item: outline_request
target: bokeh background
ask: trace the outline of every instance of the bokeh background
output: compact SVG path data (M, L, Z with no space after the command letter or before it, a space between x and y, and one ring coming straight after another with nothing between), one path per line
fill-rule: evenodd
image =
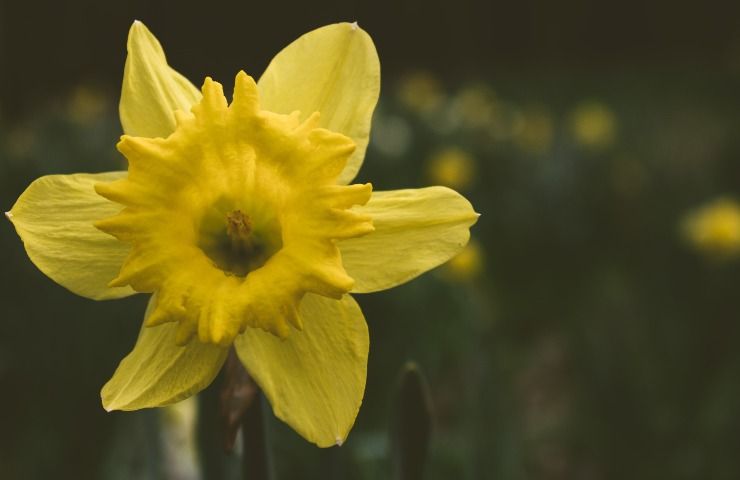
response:
M425 376L433 423L425 479L740 479L740 206L740 16L730 2L637 2L435 0L274 2L118 1L25 2L2 0L0 4L0 206L7 211L30 181L44 174L107 171L124 165L113 144L121 133L116 111L128 28L134 18L144 21L161 40L171 64L197 84L208 74L228 85L239 68L258 76L277 51L302 33L327 23L355 19L375 38L384 80L367 159L359 178L381 189L447 184L464 193L481 213L470 247L448 265L392 291L359 296L372 335L366 398L353 431L343 447L319 451L271 417L266 424L275 479L393 479L399 371L412 359ZM0 479L154 479L239 478L238 453L227 457L198 441L209 427L213 391L173 409L105 414L97 392L135 341L146 298L99 303L79 298L48 280L30 263L10 223L3 224L0 237Z

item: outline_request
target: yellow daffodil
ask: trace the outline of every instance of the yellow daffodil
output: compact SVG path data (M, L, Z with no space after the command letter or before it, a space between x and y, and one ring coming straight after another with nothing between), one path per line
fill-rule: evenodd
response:
M682 224L684 236L697 249L706 253L724 257L730 257L740 254L740 204L731 198L721 197L692 211L687 215Z
M474 280L479 277L483 270L484 266L484 259L483 250L480 244L473 238L461 252L451 259L446 265L445 272L451 279L463 282Z
M469 187L473 180L476 168L475 161L470 154L461 148L453 147L448 147L437 152L431 157L427 166L428 175L431 180L436 183L453 188L463 190Z
M410 73L401 78L397 91L400 102L414 112L424 114L429 114L438 109L445 99L445 93L439 81L433 74L423 71L419 71Z
M595 101L587 101L578 105L570 115L570 126L571 132L577 143L584 147L597 150L602 150L611 146L615 141L617 134L617 120L615 115L609 107L602 103Z
M47 275L73 292L94 299L121 298L138 292L152 294L137 343L101 391L105 409L130 410L167 405L193 395L212 382L233 345L241 361L265 393L276 414L306 439L323 447L343 443L355 419L364 393L369 342L367 326L358 304L348 293L372 292L394 287L450 259L464 247L477 216L467 199L444 187L377 192L368 184L350 184L363 160L380 83L379 61L371 38L355 24L343 23L322 27L299 38L276 56L257 83L242 71L236 77L232 102L228 103L220 85L207 77L200 91L167 64L161 45L141 22L135 22L130 30L120 109L124 134L117 147L128 160L128 172L44 176L31 184L8 213L32 261Z

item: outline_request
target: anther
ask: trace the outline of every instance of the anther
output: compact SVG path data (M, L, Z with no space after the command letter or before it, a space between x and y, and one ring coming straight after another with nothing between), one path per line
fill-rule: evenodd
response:
M236 210L227 214L227 232L230 237L235 238L246 239L252 231L252 225L249 217L240 210Z
M253 240L250 236L252 229L252 223L248 216L244 214L241 210L236 210L227 214L227 233L231 242L231 248L235 251L242 251L251 249L253 247L252 242Z

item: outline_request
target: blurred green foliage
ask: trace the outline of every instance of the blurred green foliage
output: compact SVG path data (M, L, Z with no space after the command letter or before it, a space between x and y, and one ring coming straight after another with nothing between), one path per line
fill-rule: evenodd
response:
M735 257L709 258L686 242L679 229L686 212L713 198L740 193L740 109L736 103L738 78L689 73L644 73L614 76L559 75L534 78L500 76L493 82L445 84L431 74L415 72L387 83L375 120L372 140L359 181L372 181L376 190L451 183L469 197L482 216L472 231L478 248L465 259L393 290L358 297L371 329L371 350L366 397L354 430L343 447L319 451L272 417L266 425L277 479L389 478L392 473L390 432L397 371L411 358L428 376L433 422L426 474L428 479L574 479L739 478L735 449L740 439L740 325L740 263ZM145 298L98 303L78 298L46 279L28 260L9 222L0 231L2 320L0 324L0 478L171 478L161 412L104 413L98 391L134 343ZM31 180L43 174L104 171L124 167L114 147L119 131L113 94L81 86L62 100L39 109L21 122L0 119L0 202L7 210ZM226 478L239 470L229 465L219 469ZM213 390L202 397L201 406L213 404Z

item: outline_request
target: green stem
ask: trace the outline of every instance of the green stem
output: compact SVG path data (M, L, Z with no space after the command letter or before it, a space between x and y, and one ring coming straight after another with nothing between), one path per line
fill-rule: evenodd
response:
M243 446L242 463L242 472L244 480L270 480L270 473L269 462L263 410L263 405L262 394L256 396L244 413L241 424Z

